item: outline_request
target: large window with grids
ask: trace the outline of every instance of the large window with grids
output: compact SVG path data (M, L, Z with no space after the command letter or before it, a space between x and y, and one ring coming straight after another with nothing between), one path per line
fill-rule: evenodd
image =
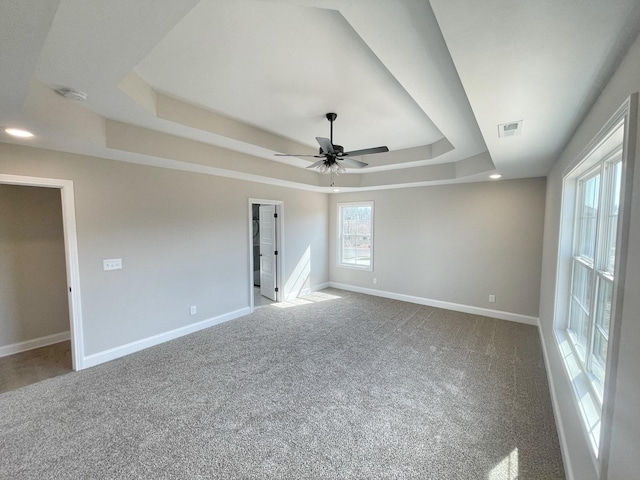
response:
M608 153L603 159L577 179L577 183L575 204L573 251L571 259L572 267L568 330L582 366L592 379L598 397L602 398L606 365L615 273L616 239L620 197L622 164L621 146Z
M357 203L346 203L338 204L338 265L340 266L368 270L373 270L373 202L361 202Z
M632 185L627 177L630 163L629 144L633 142L629 132L635 132L637 96L633 95L625 102L572 165L568 166L563 175L554 329L559 351L574 394L573 398L596 462L605 466L609 449L612 382L614 375L620 331L622 292L619 286L623 278L627 255L629 212Z

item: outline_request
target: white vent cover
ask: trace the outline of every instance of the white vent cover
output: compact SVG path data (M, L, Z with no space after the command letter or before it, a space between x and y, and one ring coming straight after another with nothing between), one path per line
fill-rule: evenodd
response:
M507 137L518 136L522 134L523 120L518 120L520 121L511 122L503 124L498 125L498 136L501 138Z
M53 89L60 95L66 98L78 101L86 101L87 97L86 93L67 87L57 87Z

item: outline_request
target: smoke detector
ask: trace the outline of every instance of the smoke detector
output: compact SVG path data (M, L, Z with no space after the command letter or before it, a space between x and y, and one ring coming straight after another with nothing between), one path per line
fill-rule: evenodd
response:
M498 125L498 134L499 138L503 138L507 137L518 136L522 134L523 120L518 120L520 121L511 122Z
M67 87L57 87L53 89L60 95L68 99L79 101L86 101L87 97L86 93Z

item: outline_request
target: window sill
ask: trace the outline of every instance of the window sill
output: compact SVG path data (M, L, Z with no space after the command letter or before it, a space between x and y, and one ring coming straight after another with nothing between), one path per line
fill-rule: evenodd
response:
M338 263L336 267L355 270L366 271L373 271L373 268L370 266L361 266L357 265L345 264Z
M555 333L557 344L565 369L565 373L572 386L574 395L572 399L580 415L584 429L584 432L587 437L595 463L597 464L599 448L602 409L600 400L593 391L590 378L582 369L578 358L574 350L571 346L571 339L568 333L563 330L556 330Z

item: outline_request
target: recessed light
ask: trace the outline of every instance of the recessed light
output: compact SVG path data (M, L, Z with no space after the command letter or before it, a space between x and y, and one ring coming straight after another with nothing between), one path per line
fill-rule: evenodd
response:
M22 138L29 138L34 136L35 135L31 132L26 130L15 128L5 128L5 132L10 135L15 137Z
M339 188L335 188L334 187L333 192L340 192L340 189Z
M493 179L498 179L502 177L502 174L497 173L495 174L490 175L490 178Z

